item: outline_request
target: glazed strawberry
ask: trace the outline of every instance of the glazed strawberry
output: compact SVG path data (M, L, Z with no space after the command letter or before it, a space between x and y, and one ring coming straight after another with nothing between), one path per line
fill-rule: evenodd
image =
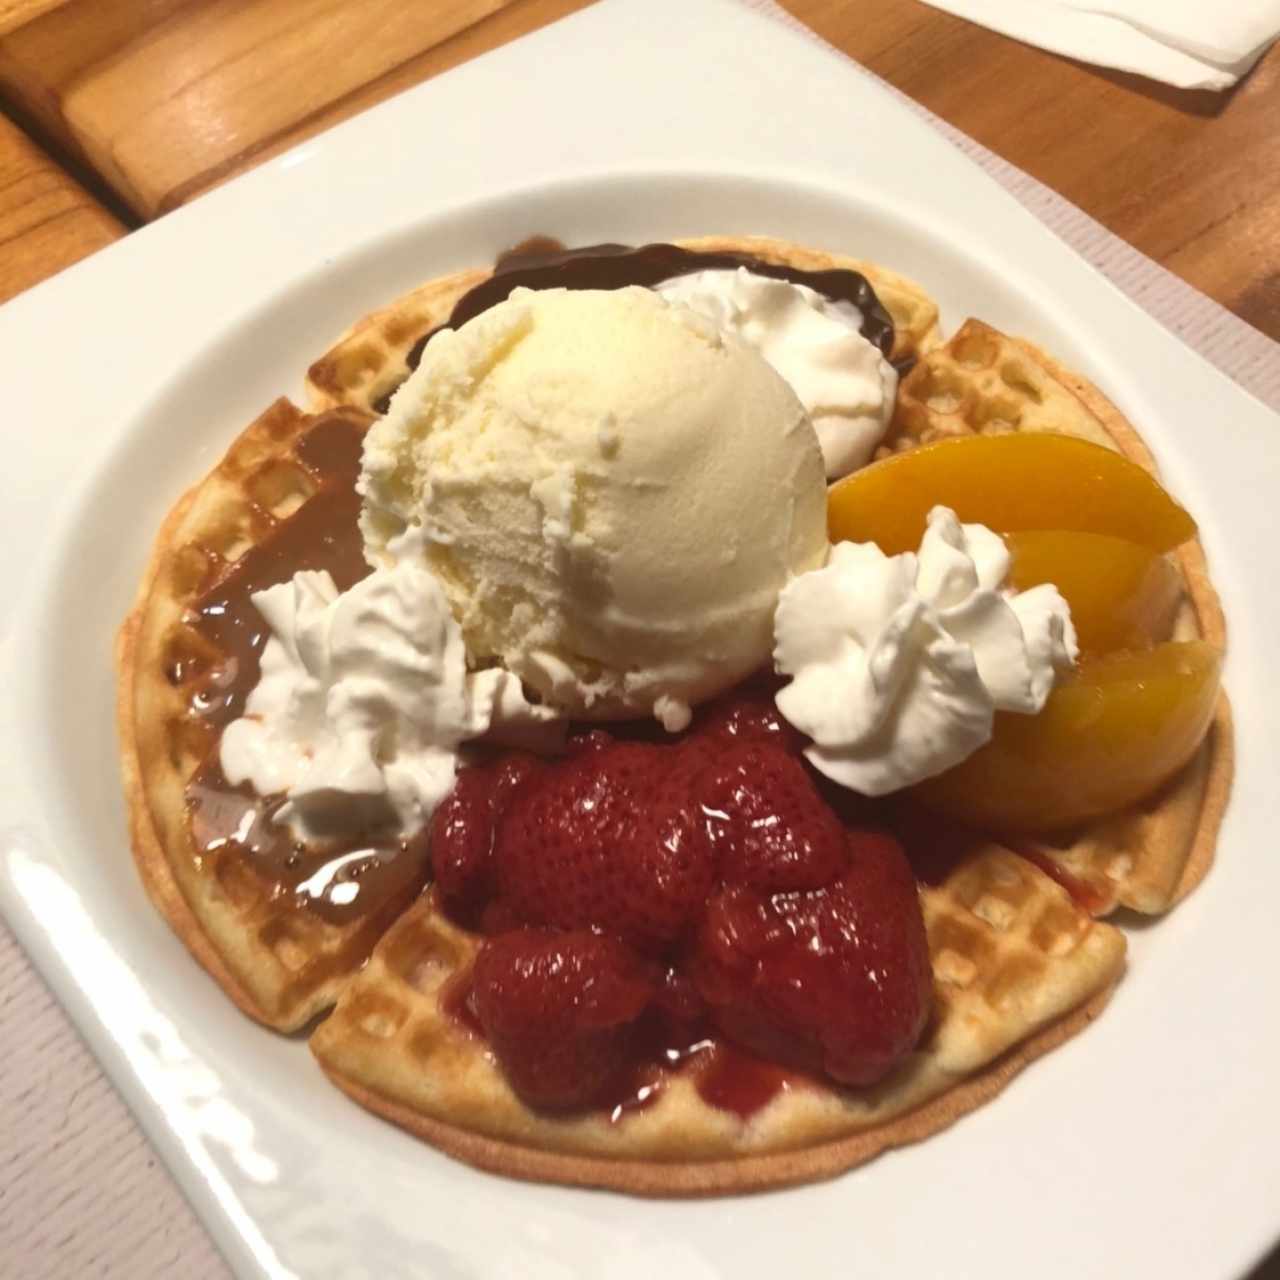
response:
M498 824L517 788L544 766L533 757L522 753L511 753L494 762L474 766L460 771L453 790L434 814L430 830L429 844L435 878L450 913L470 921L494 891L492 852Z
M699 774L695 788L725 885L744 885L770 892L818 888L839 878L848 863L846 831L820 796L804 764L770 736L739 739Z
M663 971L658 981L654 999L654 1005L675 1020L684 1023L694 1023L705 1014L705 1004L692 980L678 968L669 965Z
M766 1058L828 1075L846 1085L867 1086L882 1078L916 1044L929 1014L931 987L929 956L914 878L900 846L889 837L871 833L849 834L850 865L841 878L823 889L771 894L743 886L727 886L712 897L688 967L719 1028L728 1037Z
M636 1023L654 995L654 984L637 956L617 939L586 930L562 933L524 928L486 941L476 958L472 980L472 999L477 1017L512 1087L530 1106L558 1110L588 1107L601 1100L628 1064Z
M714 852L690 789L690 780L673 748L626 742L594 743L541 773L536 785L518 789L500 826L493 851L500 905L522 923L567 928L599 928L645 950L658 950L683 935L698 919L715 879Z
M772 743L793 754L799 754L808 741L781 716L774 701L774 687L764 682L759 683L713 703L702 713L687 741L713 753L733 745L749 741Z

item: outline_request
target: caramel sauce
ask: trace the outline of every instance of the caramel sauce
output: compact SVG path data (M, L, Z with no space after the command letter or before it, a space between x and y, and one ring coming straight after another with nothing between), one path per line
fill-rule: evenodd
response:
M219 648L225 659L190 690L191 711L219 729L242 714L246 699L259 677L259 661L269 630L251 600L251 593L290 579L297 570L328 570L341 591L368 574L357 522L360 504L355 488L368 416L348 410L323 414L296 443L293 456L315 485L315 491L291 516L277 522L194 603L190 624ZM424 885L429 864L422 834L409 842L382 831L336 841L298 842L287 825L274 820L285 798L258 796L250 785L232 786L223 775L216 746L185 788L188 822L197 859L212 871L233 860L267 886L272 901L284 900L330 924L341 925L401 910Z

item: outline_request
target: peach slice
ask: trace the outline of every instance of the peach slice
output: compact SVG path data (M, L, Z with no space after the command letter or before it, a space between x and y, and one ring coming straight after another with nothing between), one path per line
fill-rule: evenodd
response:
M1211 644L1195 641L1162 644L1147 652L1113 654L1085 663L1054 690L1040 715L997 714L992 740L955 768L915 786L910 793L928 808L959 821L997 833L1042 833L1055 831L1123 808L1148 796L1191 759L1212 721L1218 692L1222 656Z
M998 532L1056 529L1098 533L1126 539L1163 553L1195 535L1196 523L1145 470L1116 452L1074 437L1048 433L1015 433L942 440L874 462L837 482L828 493L829 536L834 541L876 542L888 555L918 548L928 511L939 503L953 508L962 521L983 523Z
M1157 552L1133 542L1102 534L1062 530L1011 532L1004 538L1013 558L1008 583L1019 592L1042 583L1054 583L1069 604L1082 653L1099 654L1121 649L1144 649L1169 636L1182 591L1182 579L1174 564Z

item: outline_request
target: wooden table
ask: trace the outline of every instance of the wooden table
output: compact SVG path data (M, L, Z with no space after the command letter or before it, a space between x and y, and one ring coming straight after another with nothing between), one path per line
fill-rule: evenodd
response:
M0 302L114 241L127 230L118 219L93 199L85 190L9 119L0 115Z
M0 302L253 165L402 89L574 11L590 0L259 0L0 0ZM1273 48L1243 84L1228 94L1179 91L1042 53L908 0L782 0L784 6L830 41L973 138L1058 191L1126 240L1270 336L1280 339L1280 48ZM1280 1253L1255 1274L1280 1276Z

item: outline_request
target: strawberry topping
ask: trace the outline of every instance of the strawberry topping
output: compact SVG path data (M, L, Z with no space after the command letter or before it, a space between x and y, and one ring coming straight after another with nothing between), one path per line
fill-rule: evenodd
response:
M564 758L550 763L515 753L464 771L432 824L432 856L445 910L488 935L474 967L472 1007L512 1085L530 1105L559 1110L603 1105L644 1056L655 1025L669 1025L694 1045L712 1033L777 1066L759 1079L782 1080L781 1068L820 1074L847 1086L870 1086L891 1070L918 1041L930 1012L931 971L914 876L901 847L889 836L854 828L834 809L801 756L804 741L782 721L766 691L755 690L715 704L682 736L655 741L592 730L573 739ZM706 1069L704 1097L718 1106L712 1071ZM668 1064L693 1060L697 1055L663 1053Z
M638 957L614 937L583 930L566 932L520 928L486 940L474 962L472 1000L477 1017L515 1090L531 1105L556 1110L590 1107L606 1096L629 1063L631 1042L638 1019L653 997L654 985Z
M596 742L545 772L536 785L517 790L499 828L494 848L499 897L525 923L572 929L594 927L610 932L637 947L653 952L676 940L695 923L715 882L712 846L684 769L672 768L672 748L635 743Z
M429 844L436 883L452 915L471 924L494 892L493 846L497 828L515 791L544 766L534 756L513 752L493 762L462 770L451 792L436 811L432 819Z
M746 743L770 745L798 758L809 741L782 717L774 702L774 685L755 681L728 697L717 700L700 710L692 728L679 742L689 768L717 759L724 751Z
M914 877L899 845L891 837L870 833L850 834L848 868L839 879L821 888L772 894L743 886L725 886L710 901L688 965L696 986L710 1008L713 1021L726 1036L767 1058L826 1075L846 1085L863 1086L877 1082L915 1045L927 1021L931 984L930 962Z
M737 743L701 773L695 785L724 884L745 885L769 891L819 888L839 878L848 863L845 830L830 808L823 802L803 764L774 741L756 739Z

